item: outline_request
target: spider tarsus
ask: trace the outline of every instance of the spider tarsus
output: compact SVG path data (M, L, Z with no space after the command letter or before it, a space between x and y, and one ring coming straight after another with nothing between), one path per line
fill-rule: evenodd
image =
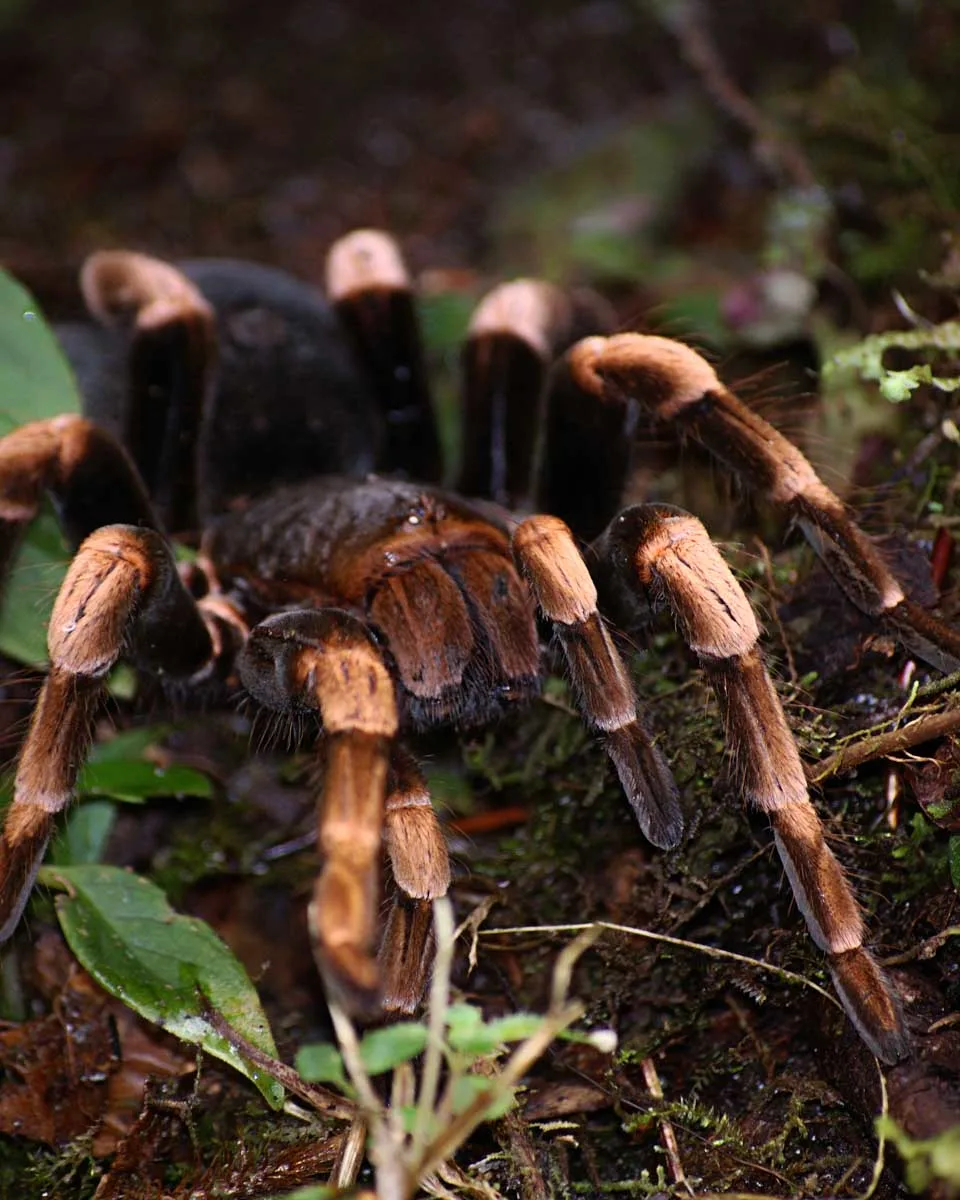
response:
M0 842L0 933L0 943L7 941L13 934L21 918L54 828L54 818L52 813L39 809L19 812L15 821L11 820L14 810L12 806Z
M410 900L398 895L393 900L381 943L378 958L382 984L382 1003L384 1012L407 1015L415 1013L426 990L434 954L434 941L432 904L425 900Z
M604 739L606 749L616 768L621 784L645 838L659 849L672 850L680 843L684 830L684 820L679 804L679 792L672 774L662 754L647 732L635 721L620 729L608 732Z
M860 948L840 955L828 955L827 961L836 991L852 1023L870 1050L884 1063L893 1065L910 1057L913 1053L910 1036L904 1025L900 1004L892 983L865 949Z
M545 617L550 620L565 655L572 682L583 716L604 738L606 746L643 833L656 847L673 848L682 837L683 823L676 786L668 766L638 717L635 693L626 668L598 612L596 587L565 523L552 516L534 516L521 523L514 532L514 550L521 573L528 582Z

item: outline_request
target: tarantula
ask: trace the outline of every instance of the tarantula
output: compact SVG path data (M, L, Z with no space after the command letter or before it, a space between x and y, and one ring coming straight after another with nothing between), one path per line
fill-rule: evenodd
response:
M684 831L676 784L638 709L633 686L601 612L626 626L650 603L667 605L716 693L740 790L769 817L792 891L852 1022L873 1052L890 1063L909 1052L896 998L865 946L862 916L808 795L798 751L758 648L759 629L747 599L695 516L665 505L639 505L619 511L639 409L676 424L795 519L853 602L897 632L910 649L941 669L960 665L960 637L908 601L876 551L797 449L726 390L705 360L681 342L630 333L609 337L600 303L529 279L500 286L486 297L472 318L465 352L463 468L455 492L440 488L441 457L408 274L395 244L386 234L361 230L333 246L326 269L331 306L285 274L247 264L198 260L175 267L132 252L97 252L85 264L80 281L87 306L103 325L64 329L60 336L78 371L89 414L32 422L0 440L0 564L6 566L20 534L48 492L76 553L56 601L47 637L51 662L22 751L0 846L0 936L9 937L19 919L58 813L70 803L107 673L121 656L176 688L243 689L257 704L312 726L324 772L318 834L324 862L308 912L316 956L325 981L356 1007L412 1010L421 997L430 961L430 900L448 890L447 847L417 763L397 738L447 723L468 728L509 712L538 693L543 672L538 612L562 649L583 720L601 737L645 836L657 847L675 847ZM382 845L399 890L377 953L375 947ZM202 531L197 562L179 569L165 532Z

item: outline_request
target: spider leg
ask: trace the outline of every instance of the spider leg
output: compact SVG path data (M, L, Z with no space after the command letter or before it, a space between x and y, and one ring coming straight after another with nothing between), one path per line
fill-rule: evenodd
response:
M385 807L384 838L393 876L400 891L393 901L378 955L382 979L384 1010L411 1013L415 1011L425 991L427 976L432 960L432 900L447 893L450 882L450 865L446 840L432 806L426 782L415 760L402 747L396 747L392 756L390 785Z
M421 482L438 482L442 472L441 452L410 277L397 243L387 234L374 229L357 230L335 242L329 251L326 266L327 292L350 339L359 365L366 369L387 424L386 443L379 466L387 472L402 470Z
M464 494L489 498L510 507L521 507L529 502L533 466L540 421L541 398L551 362L580 337L612 328L612 316L593 293L570 293L539 279L519 279L497 286L482 299L471 318L461 362L463 407L462 455L457 489Z
M123 523L157 529L157 523L149 498L132 462L116 440L91 422L77 415L66 415L25 424L0 439L0 578L4 577L25 528L35 517L44 494L51 493L66 539L76 548L90 534L107 523Z
M165 526L175 531L196 528L199 491L197 449L204 417L210 406L217 356L215 313L196 287L175 266L144 255L125 251L101 251L90 256L82 267L80 284L88 309L102 324L120 326L129 335L129 386L119 414L91 414L119 420L118 433L130 451ZM92 397L93 410L103 399Z
M766 421L743 404L720 382L711 366L690 347L667 338L623 333L614 337L585 339L570 351L569 368L580 389L607 403L635 401L662 420L674 422L741 478L787 512L798 525L848 598L861 610L888 623L911 652L941 671L960 670L960 634L909 600L872 541L851 520L842 501L821 481L804 455Z
M370 631L360 619L338 609L288 611L267 618L254 628L237 662L243 684L255 699L277 712L319 714L323 732L320 749L324 770L317 840L325 860L308 910L315 955L328 986L337 987L354 1009L371 1010L379 996L379 971L371 951L376 930L378 878L391 745L398 725L394 684Z
M544 616L550 621L563 650L582 714L592 727L601 732L628 799L648 840L660 848L676 847L683 833L683 820L671 772L638 715L636 697L627 670L598 611L596 587L566 524L552 516L533 516L521 523L514 532L513 547L519 570L528 583Z
M825 838L822 823L809 798L804 772L793 736L758 648L759 630L750 604L699 521L690 514L668 505L643 505L625 509L593 547L613 573L642 587L670 607L684 639L696 655L716 695L723 718L729 752L745 798L770 816L776 844L794 895L815 943L825 952L837 992L853 1024L873 1052L885 1062L895 1062L909 1052L897 1001L880 969L863 945L864 923L856 898Z
M105 688L105 676L123 653L158 674L188 679L211 669L219 654L227 651L220 619L204 613L183 586L169 545L157 531L113 524L96 530L82 544L68 570L54 606L47 636L51 668L41 692L18 763L13 797L0 838L0 941L11 935L21 915L57 816L73 799L77 776L90 743L92 719Z
M587 540L597 537L621 508L631 466L633 442L638 413L637 406L605 390L596 395L585 393L573 370L573 350L555 363L547 382L543 423L543 445L536 480L536 508L560 516L579 536Z

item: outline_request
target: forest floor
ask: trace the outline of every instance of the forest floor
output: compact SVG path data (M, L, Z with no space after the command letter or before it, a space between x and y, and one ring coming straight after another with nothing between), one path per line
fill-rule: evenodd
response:
M800 444L879 540L917 601L957 617L960 588L944 552L958 523L954 394L924 385L896 405L852 371L817 383L816 367L869 333L953 319L960 276L955 235L960 187L956 78L960 14L955 5L694 3L611 0L453 5L227 0L136 7L100 0L51 14L33 0L0 3L2 263L32 288L52 317L76 314L76 267L90 250L122 244L168 257L252 257L319 283L329 242L355 225L387 226L400 236L422 290L448 450L456 456L455 349L472 302L494 278L530 272L603 290L625 327L677 334L708 348L724 378ZM579 962L571 986L589 1026L615 1030L617 1051L558 1041L528 1074L514 1115L484 1125L456 1154L462 1175L445 1194L523 1196L907 1196L903 1163L889 1144L881 1163L875 1118L882 1106L916 1140L960 1124L960 953L956 939L960 853L953 805L960 759L950 738L842 771L830 756L867 735L950 709L933 673L852 608L800 540L688 447L648 429L630 492L695 509L724 548L764 620L766 651L816 789L815 800L867 913L871 942L901 994L917 1053L885 1076L828 996L829 978L794 906L767 825L732 795L717 707L691 656L665 621L637 649L634 677L681 788L689 834L667 855L644 844L601 747L580 726L561 678L520 721L477 735L441 734L418 746L455 855L455 913L484 912L475 968L456 958L453 985L488 1017L545 1010L555 956L583 922L613 924ZM0 973L0 1197L267 1197L322 1179L343 1148L343 1124L272 1114L247 1080L110 1001L73 962L49 902L41 899ZM303 756L251 751L245 720L212 714L167 726L161 753L214 779L209 795L111 807L105 859L149 875L175 906L216 928L256 982L282 1060L332 1033L309 947L304 908L318 863L310 844L314 805ZM948 1138L926 1194L960 1195L960 1168ZM85 1039L96 1087L83 1091L59 1069ZM133 730L158 716L119 701L117 723ZM883 366L909 368L917 358L894 353ZM25 713L8 686L13 727Z

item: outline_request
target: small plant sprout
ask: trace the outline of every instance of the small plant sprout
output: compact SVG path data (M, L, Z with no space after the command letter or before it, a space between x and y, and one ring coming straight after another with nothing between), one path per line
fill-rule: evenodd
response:
M330 1009L340 1053L329 1046L303 1046L297 1058L297 1068L307 1080L335 1083L356 1100L358 1111L332 1184L342 1187L353 1184L361 1161L361 1128L365 1130L368 1155L374 1167L377 1200L407 1200L421 1189L437 1197L452 1195L444 1184L461 1185L468 1182L450 1158L483 1122L503 1116L514 1104L516 1090L529 1070L558 1036L576 1036L609 1053L616 1048L616 1036L608 1029L585 1035L566 1034L572 1024L584 1014L583 1004L568 998L572 972L577 959L595 941L598 930L579 936L561 952L554 967L549 1007L543 1016L521 1013L486 1021L477 1007L452 1001L450 974L456 937L450 903L443 898L434 902L434 923L437 951L429 998L427 1022L402 1022L359 1036L342 1003L331 999ZM388 1098L374 1085L373 1076L393 1072ZM497 1195L485 1185L469 1183L472 1194ZM411 1060L422 1054L418 1071ZM514 1049L504 1058L507 1045L515 1043Z

